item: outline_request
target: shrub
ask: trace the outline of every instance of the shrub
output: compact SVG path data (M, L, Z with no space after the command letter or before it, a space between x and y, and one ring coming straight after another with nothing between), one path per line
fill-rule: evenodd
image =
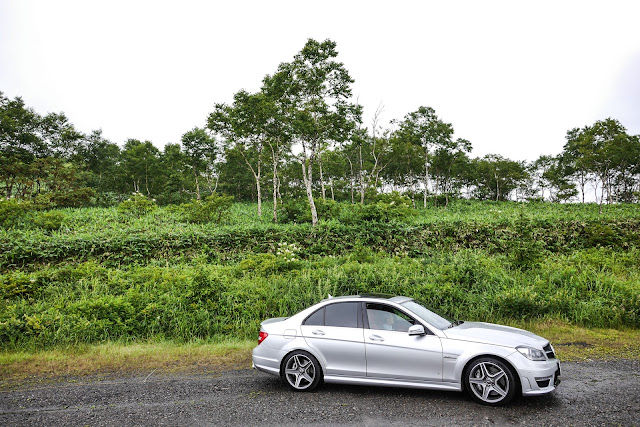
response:
M59 211L50 211L48 212L39 213L34 219L34 223L35 225L48 231L59 230L64 223L66 218L65 214Z
M117 210L120 214L127 216L132 215L139 218L154 210L157 206L154 199L150 199L138 192L136 192L129 199L122 202L118 205Z
M95 197L95 203L97 206L106 207L116 206L122 200L121 196L117 193L113 192L98 192Z
M620 243L620 235L610 226L606 224L602 224L595 223L584 228L586 247L614 247Z
M284 202L280 205L279 212L279 219L284 223L310 223L312 219L309 205L306 198L300 198L298 199L291 199ZM342 210L341 204L333 200L317 198L314 201L319 220L339 219Z
M54 192L51 196L51 201L56 205L62 207L80 207L89 206L92 200L95 196L95 192L92 188L84 187L71 190L72 191L64 191Z
M375 198L375 202L363 205L358 204L349 209L345 209L341 218L342 222L348 223L373 222L393 222L402 221L416 214L415 208L413 209L411 200L407 197L395 192L388 194L382 194Z
M301 265L296 253L300 250L293 244L280 243L276 255L269 253L261 253L249 256L240 262L237 267L237 271L240 273L252 272L259 275L268 276L297 268Z
M13 198L6 200L0 200L0 226L7 228L17 225L24 215L32 208L31 202L19 201Z
M509 255L514 266L523 269L527 269L532 267L542 259L544 252L544 242L538 239L535 232L538 229L526 215L522 211L520 214L514 225L515 235L506 243L509 250Z
M181 205L187 221L195 223L213 223L218 224L228 219L230 215L230 211L233 201L233 196L221 195L214 193L201 201L195 200L190 203Z

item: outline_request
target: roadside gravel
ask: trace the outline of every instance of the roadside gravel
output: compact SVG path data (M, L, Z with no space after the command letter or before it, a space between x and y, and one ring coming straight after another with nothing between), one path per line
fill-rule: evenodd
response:
M108 379L68 378L56 383L41 385L27 385L0 392L0 425L10 426L37 425L136 425L295 426L354 425L363 426L450 425L543 425L547 426L640 425L640 361L624 361L562 363L562 383L556 391L546 396L519 399L506 407L493 408L478 405L463 393L324 384L318 391L310 393L293 393L276 377L250 370L231 371L218 374L167 375L151 371L141 376L115 377Z

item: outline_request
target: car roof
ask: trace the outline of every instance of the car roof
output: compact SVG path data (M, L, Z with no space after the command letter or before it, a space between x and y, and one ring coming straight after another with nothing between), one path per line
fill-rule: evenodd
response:
M400 304L414 299L409 297L403 296L395 296L390 294L378 293L363 293L358 295L336 296L336 297L329 295L328 299L322 300L325 301L335 299L360 298L373 299L377 299L386 300Z

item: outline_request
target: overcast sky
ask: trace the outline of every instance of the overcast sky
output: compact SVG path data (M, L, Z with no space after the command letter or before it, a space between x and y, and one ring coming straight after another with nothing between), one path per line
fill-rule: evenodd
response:
M559 154L568 128L587 126L607 117L618 119L631 134L640 134L640 1L390 1L133 1L68 1L0 0L0 91L10 98L20 96L39 113L64 112L73 124L83 133L101 128L106 138L121 145L129 138L152 141L158 147L179 141L182 134L196 126L203 127L216 102L229 102L238 90L258 91L263 77L274 72L280 62L290 61L309 38L335 40L339 56L355 80L354 94L364 107L366 126L379 104L384 105L383 120L399 119L422 105L433 107L440 118L453 125L456 136L471 140L474 156L496 153L515 160L533 160L542 154Z

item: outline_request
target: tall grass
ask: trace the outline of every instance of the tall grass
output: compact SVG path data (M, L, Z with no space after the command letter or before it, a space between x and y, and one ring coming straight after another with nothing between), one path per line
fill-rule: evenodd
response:
M288 262L276 256L253 256L240 263L225 266L206 264L163 266L129 266L125 268L107 268L94 262L46 267L33 272L10 272L0 276L3 301L0 313L0 344L4 349L34 348L127 339L135 340L156 338L186 341L224 335L246 338L255 335L261 320L271 317L288 316L326 297L363 292L380 292L409 295L460 319L499 322L514 320L556 319L578 325L604 327L640 327L640 251L634 249L624 254L602 248L556 256L525 270L514 269L508 257L490 255L484 251L435 252L427 256L413 258L376 253L365 249L345 256Z

